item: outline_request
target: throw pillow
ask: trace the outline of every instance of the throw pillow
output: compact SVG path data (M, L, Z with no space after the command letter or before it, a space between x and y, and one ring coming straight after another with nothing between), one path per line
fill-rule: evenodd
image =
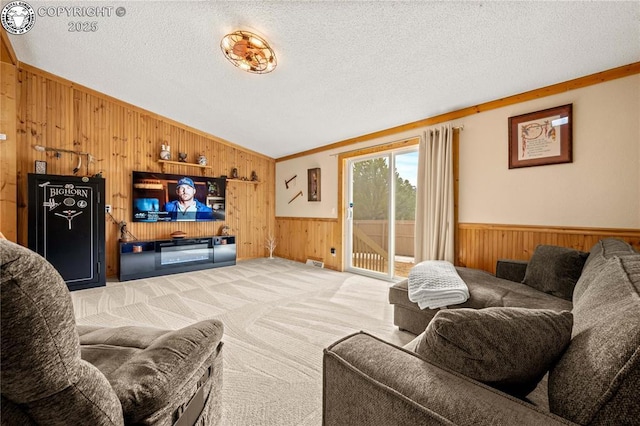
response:
M541 309L493 307L478 310L466 308L439 311L427 327L421 339L416 346L415 351L434 364L442 366L521 398L530 393L562 354L570 342L573 320L572 312Z
M533 255L528 263L522 283L540 291L571 301L574 288L580 276L589 253L569 248L549 245L538 245L535 250Z

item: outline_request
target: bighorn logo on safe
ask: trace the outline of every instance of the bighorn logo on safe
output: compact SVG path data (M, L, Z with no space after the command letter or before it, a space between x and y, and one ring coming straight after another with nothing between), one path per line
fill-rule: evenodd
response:
M74 188L73 184L67 184L64 188L58 187L49 187L50 191L49 197L55 197L59 195L68 196L78 196L88 198L88 189L82 189Z
M12 1L4 6L1 13L1 23L3 27L8 33L18 35L28 32L35 25L35 12L31 5L23 1Z

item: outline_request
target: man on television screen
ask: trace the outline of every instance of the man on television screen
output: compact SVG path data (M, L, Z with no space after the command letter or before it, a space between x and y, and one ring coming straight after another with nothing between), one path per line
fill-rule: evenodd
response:
M178 180L176 188L177 199L169 202L165 204L165 211L169 212L172 221L184 221L207 220L213 220L213 212L212 208L206 205L195 198L196 188L192 179L188 177L184 177Z

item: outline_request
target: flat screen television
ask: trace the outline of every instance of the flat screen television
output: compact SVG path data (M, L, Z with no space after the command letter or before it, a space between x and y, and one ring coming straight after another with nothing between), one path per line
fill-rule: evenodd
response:
M133 222L161 222L184 221L225 221L225 201L226 179L191 175L158 173L134 171L132 177L132 202Z

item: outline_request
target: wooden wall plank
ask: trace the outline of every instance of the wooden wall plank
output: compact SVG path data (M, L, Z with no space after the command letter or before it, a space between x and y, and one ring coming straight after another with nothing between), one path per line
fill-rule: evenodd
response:
M18 109L17 70L12 63L0 62L0 102L3 106L0 110L0 132L6 134L6 140L0 140L0 230L6 238L14 242L18 241L17 222L17 205L18 201L17 182L17 154L18 150L16 118Z
M297 261L304 262L308 259L323 261L328 269L341 270L341 244L339 231L339 221L336 219L284 217L276 217L276 232L275 236L278 244L273 255ZM330 252L331 247L336 248L336 255L332 256Z

